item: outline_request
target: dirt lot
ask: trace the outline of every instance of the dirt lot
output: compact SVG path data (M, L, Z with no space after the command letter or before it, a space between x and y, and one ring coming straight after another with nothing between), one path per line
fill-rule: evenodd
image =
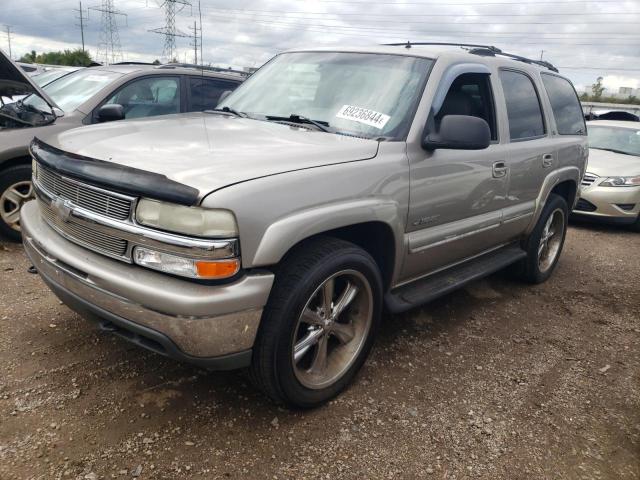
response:
M354 385L334 402L313 412L289 412L271 405L249 385L243 373L210 373L151 354L101 332L60 304L37 277L26 272L29 265L19 244L0 244L0 479L199 478L345 478L628 479L640 477L640 235L618 230L578 226L570 229L563 257L554 278L544 285L532 287L511 282L505 275L496 275L406 315L387 317L376 349Z

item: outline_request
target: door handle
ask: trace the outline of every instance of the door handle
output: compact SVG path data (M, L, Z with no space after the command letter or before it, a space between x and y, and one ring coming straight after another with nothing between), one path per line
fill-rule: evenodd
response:
M553 164L553 154L544 154L542 157L542 164L543 168L548 168L552 166Z
M495 178L500 178L504 177L507 173L508 171L508 167L507 167L505 162L504 161L501 161L493 163L492 170L492 176Z

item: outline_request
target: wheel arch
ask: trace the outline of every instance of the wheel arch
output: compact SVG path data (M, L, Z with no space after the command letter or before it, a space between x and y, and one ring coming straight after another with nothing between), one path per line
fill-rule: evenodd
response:
M530 234L533 230L551 193L555 193L563 197L567 202L570 211L572 210L578 195L578 187L582 173L580 169L576 166L568 166L556 170L552 172L545 178L535 203L535 210L532 220L527 229L526 234Z
M19 156L13 157L0 162L0 171L2 171L16 166L23 165L29 165L32 159L27 155L21 155Z
M243 250L243 263L250 267L271 266L277 265L285 256L308 240L321 236L328 236L345 240L360 246L372 256L380 268L385 289L389 288L400 268L403 237L403 222L396 202L383 202L372 200L363 200L350 205L332 205L298 213L290 217L286 217L270 225L264 233L253 255Z

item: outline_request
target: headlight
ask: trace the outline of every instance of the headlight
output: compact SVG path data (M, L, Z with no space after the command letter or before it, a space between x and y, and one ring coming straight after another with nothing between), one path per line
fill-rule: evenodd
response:
M236 237L238 233L237 225L233 214L227 210L184 206L147 199L140 199L136 211L136 220L140 224L172 232L200 237Z
M599 186L614 187L639 186L640 186L640 176L628 176L626 177L611 177L607 178L599 184Z
M134 248L133 259L136 264L152 269L171 274L198 279L223 279L231 277L240 271L240 260L237 258L221 260L210 260L199 258L190 258L158 251L144 247L138 246Z

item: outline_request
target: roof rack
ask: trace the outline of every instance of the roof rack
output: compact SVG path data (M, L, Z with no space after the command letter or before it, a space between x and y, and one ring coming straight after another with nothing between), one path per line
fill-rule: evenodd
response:
M559 72L557 68L549 62L540 60L534 60L521 56L504 52L500 49L494 46L488 45L442 42L417 42L413 43L409 41L401 43L395 43L383 44L387 46L403 46L406 48L410 48L413 46L426 46L430 45L441 46L457 46L470 48L469 53L482 56L494 56L499 55L529 64L533 64L541 66L555 72Z
M159 70L160 69L183 68L187 68L201 70L216 72L221 73L227 73L234 74L246 77L249 76L249 73L244 71L224 68L212 66L207 66L194 64L184 63L168 63L166 64L158 65Z
M155 64L147 62L133 61L121 61L123 62L118 62L110 64L111 65L155 65Z

